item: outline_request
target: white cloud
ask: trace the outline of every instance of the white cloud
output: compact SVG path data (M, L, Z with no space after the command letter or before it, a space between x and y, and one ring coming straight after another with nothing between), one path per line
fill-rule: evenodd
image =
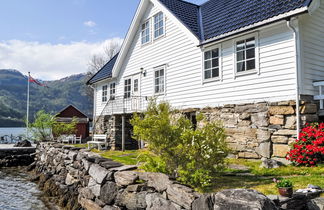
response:
M75 42L68 44L53 44L47 43L29 42L17 40L13 40L2 42L0 42L0 69L16 69L26 74L29 70L33 76L40 79L47 80L59 79L74 74L83 73L87 71L89 61L92 55L103 53L105 46L109 45L109 42L122 42L122 38L115 38L96 43L82 42Z
M97 25L94 21L88 20L90 21L85 21L84 24L85 26L90 27L95 27Z

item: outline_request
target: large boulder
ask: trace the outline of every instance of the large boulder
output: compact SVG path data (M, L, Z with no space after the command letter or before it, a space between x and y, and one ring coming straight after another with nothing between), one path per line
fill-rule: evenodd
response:
M158 192L162 192L166 190L168 186L172 184L172 182L167 175L160 173L152 173L149 172L145 173L139 173L139 179L142 180L147 181L147 185L150 187L151 187L155 188Z
M118 191L118 189L117 185L113 182L107 182L101 187L100 194L100 198L104 203L109 205L112 204L112 203L117 195Z
M183 185L177 184L171 184L173 185L169 185L166 192L167 192L167 195L168 199L182 207L186 209L191 209L191 206L194 200L200 196L190 188Z
M245 210L276 210L278 209L274 203L269 198L262 194L257 191L248 189L228 189L230 190L225 190L217 193L214 197L214 208L212 209L219 210L238 210L236 209ZM210 200L206 201L210 202Z
M132 171L124 171L120 172L117 172L114 174L115 180L118 186L125 186L129 185L134 184L137 179L138 181L139 175L138 177L138 172Z
M146 197L147 210L180 210L181 208L181 207L175 204L168 200L164 199L161 195L162 194L157 193L153 193L151 194L147 194Z
M97 164L93 164L90 166L89 173L92 177L94 179L95 179L98 184L101 184L106 177L109 172L104 168L100 166Z
M14 147L32 147L31 141L30 143L28 140L24 140L20 142L19 142L14 145Z

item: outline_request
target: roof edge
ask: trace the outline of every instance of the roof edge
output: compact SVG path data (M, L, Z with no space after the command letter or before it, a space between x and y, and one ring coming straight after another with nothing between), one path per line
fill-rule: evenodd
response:
M113 56L104 66L99 69L101 70L99 70L89 79L88 80L86 83L86 85L90 85L95 83L99 81L102 81L100 80L90 83L91 80L102 70L117 56L118 56L119 52L117 53L115 53L117 54Z
M201 46L213 43L224 39L237 34L247 31L251 30L267 25L286 19L291 17L305 13L308 13L308 6L304 6L304 7L299 8L286 13L281 14L265 20L249 25L233 31L226 33L220 35L203 41L197 46Z

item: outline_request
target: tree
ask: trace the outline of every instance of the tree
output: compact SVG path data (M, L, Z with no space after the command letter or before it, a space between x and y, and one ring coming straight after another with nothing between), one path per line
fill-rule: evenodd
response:
M103 53L98 54L94 54L91 58L88 64L88 74L87 72L88 78L89 78L99 71L102 67L118 53L120 49L121 45L121 41L116 39L113 39L105 44L103 47Z
M43 110L41 110L36 113L35 121L30 125L30 129L33 137L36 141L48 141L52 139L52 129L55 122L55 117L52 115L47 113Z
M88 70L86 80L88 80L95 74L110 60L118 53L121 47L122 42L118 39L113 39L105 44L103 47L103 52L99 54L93 54L88 64ZM93 98L93 91L90 87L86 87L85 90L86 95L90 97L91 98Z

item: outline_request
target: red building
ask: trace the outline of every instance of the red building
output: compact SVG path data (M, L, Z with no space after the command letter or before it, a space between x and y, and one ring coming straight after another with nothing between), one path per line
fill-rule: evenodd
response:
M89 118L83 113L75 107L72 105L70 105L61 111L56 115L58 123L59 122L63 122L70 123L74 117L75 118L78 120L76 136L82 136L82 139L89 137Z

